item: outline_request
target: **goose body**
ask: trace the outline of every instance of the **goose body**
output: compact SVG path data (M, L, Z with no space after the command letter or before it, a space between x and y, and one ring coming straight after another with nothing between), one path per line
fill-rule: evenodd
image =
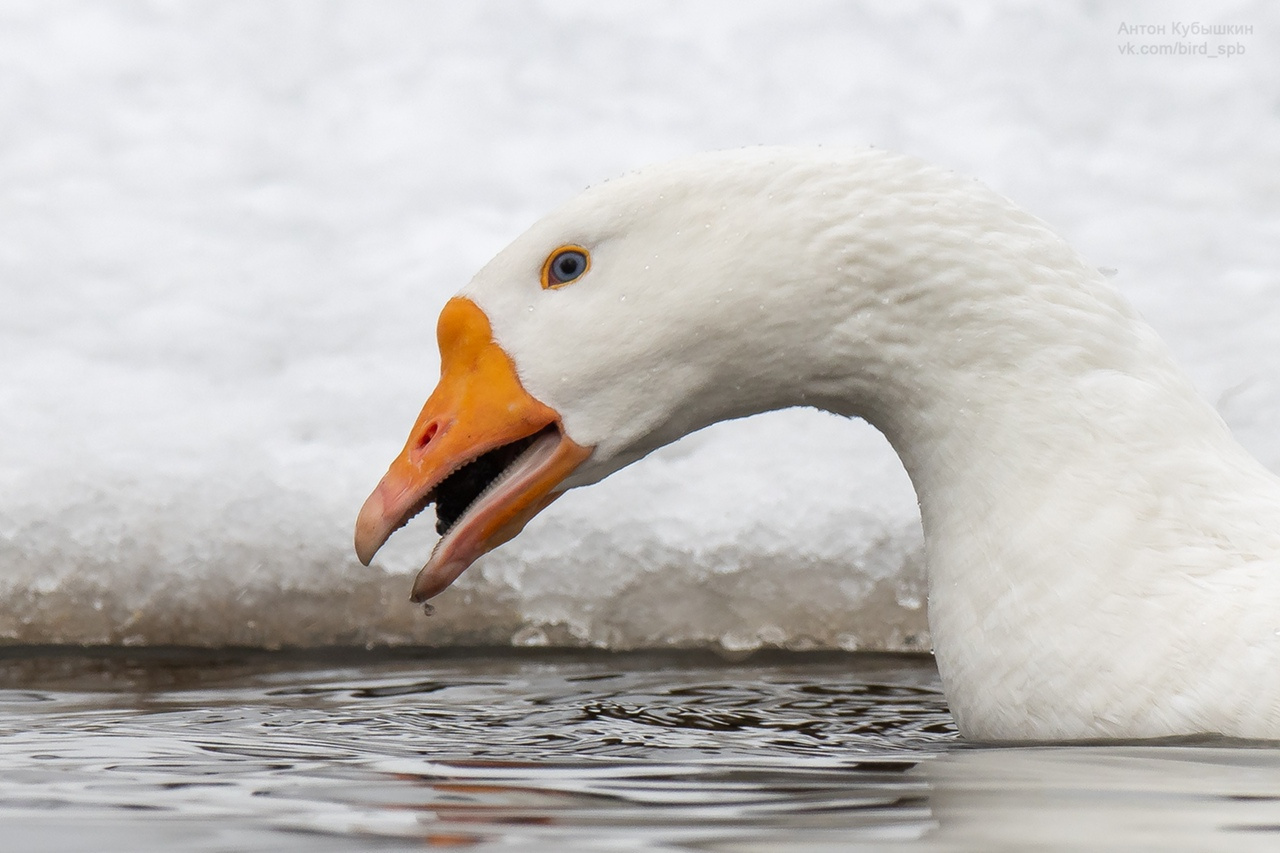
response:
M414 586L420 601L446 587L474 558L508 539L564 489L591 484L655 449L714 422L787 406L814 406L869 421L890 439L917 491L925 536L930 625L946 696L963 735L986 740L1137 738L1215 733L1246 738L1280 738L1280 481L1247 454L1177 366L1162 342L1100 275L1047 226L973 180L884 151L765 148L703 155L645 169L590 189L537 223L485 266L440 315L442 377L401 454L361 512L356 549L366 562L392 531L433 500L445 534Z

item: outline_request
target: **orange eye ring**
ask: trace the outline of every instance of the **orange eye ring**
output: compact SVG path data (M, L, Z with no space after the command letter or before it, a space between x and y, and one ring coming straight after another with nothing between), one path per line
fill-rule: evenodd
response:
M591 254L586 248L573 244L568 244L558 248L551 252L542 266L541 275L541 286L545 289L558 289L579 280L591 267Z

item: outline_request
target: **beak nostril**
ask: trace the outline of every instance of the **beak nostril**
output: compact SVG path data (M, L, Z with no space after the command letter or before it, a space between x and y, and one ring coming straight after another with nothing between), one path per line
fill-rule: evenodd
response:
M424 449L432 440L438 431L438 424L434 422L425 428L419 437L415 450L420 451Z

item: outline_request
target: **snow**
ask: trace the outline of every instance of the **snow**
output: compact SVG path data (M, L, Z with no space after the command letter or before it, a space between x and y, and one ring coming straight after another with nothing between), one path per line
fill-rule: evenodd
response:
M520 537L469 570L428 619L406 601L412 575L434 541L428 521L400 532L370 569L356 563L349 540L356 511L397 451L435 378L434 316L448 295L537 216L585 186L641 164L699 150L762 143L867 143L910 152L978 177L1054 225L1138 304L1253 453L1280 471L1280 5L1260 3L1112 4L757 2L8 3L0 14L0 524L0 640L17 642L245 644L485 643L928 649L918 523L911 488L885 441L863 424L796 410L715 426L553 506ZM1122 35L1121 25L1179 22L1252 26L1251 34L1187 39L1246 48L1231 58L1125 55L1123 45L1178 41L1175 36Z

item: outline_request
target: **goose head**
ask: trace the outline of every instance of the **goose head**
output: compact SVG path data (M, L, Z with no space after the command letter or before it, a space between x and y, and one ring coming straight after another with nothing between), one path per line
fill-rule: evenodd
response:
M916 164L868 150L851 159L760 149L696 157L641 171L594 187L538 222L497 256L443 309L437 326L442 374L400 454L361 510L356 531L356 552L366 565L389 535L434 501L442 538L414 585L413 598L422 601L443 590L478 556L515 536L531 518L564 490L592 483L670 442L714 422L786 406L822 403L834 372L849 385L848 363L835 370L823 345L835 317L857 326L856 310L878 303L874 293L849 305L840 282L875 279L875 262L859 264L848 208L869 200L888 171L909 183Z

